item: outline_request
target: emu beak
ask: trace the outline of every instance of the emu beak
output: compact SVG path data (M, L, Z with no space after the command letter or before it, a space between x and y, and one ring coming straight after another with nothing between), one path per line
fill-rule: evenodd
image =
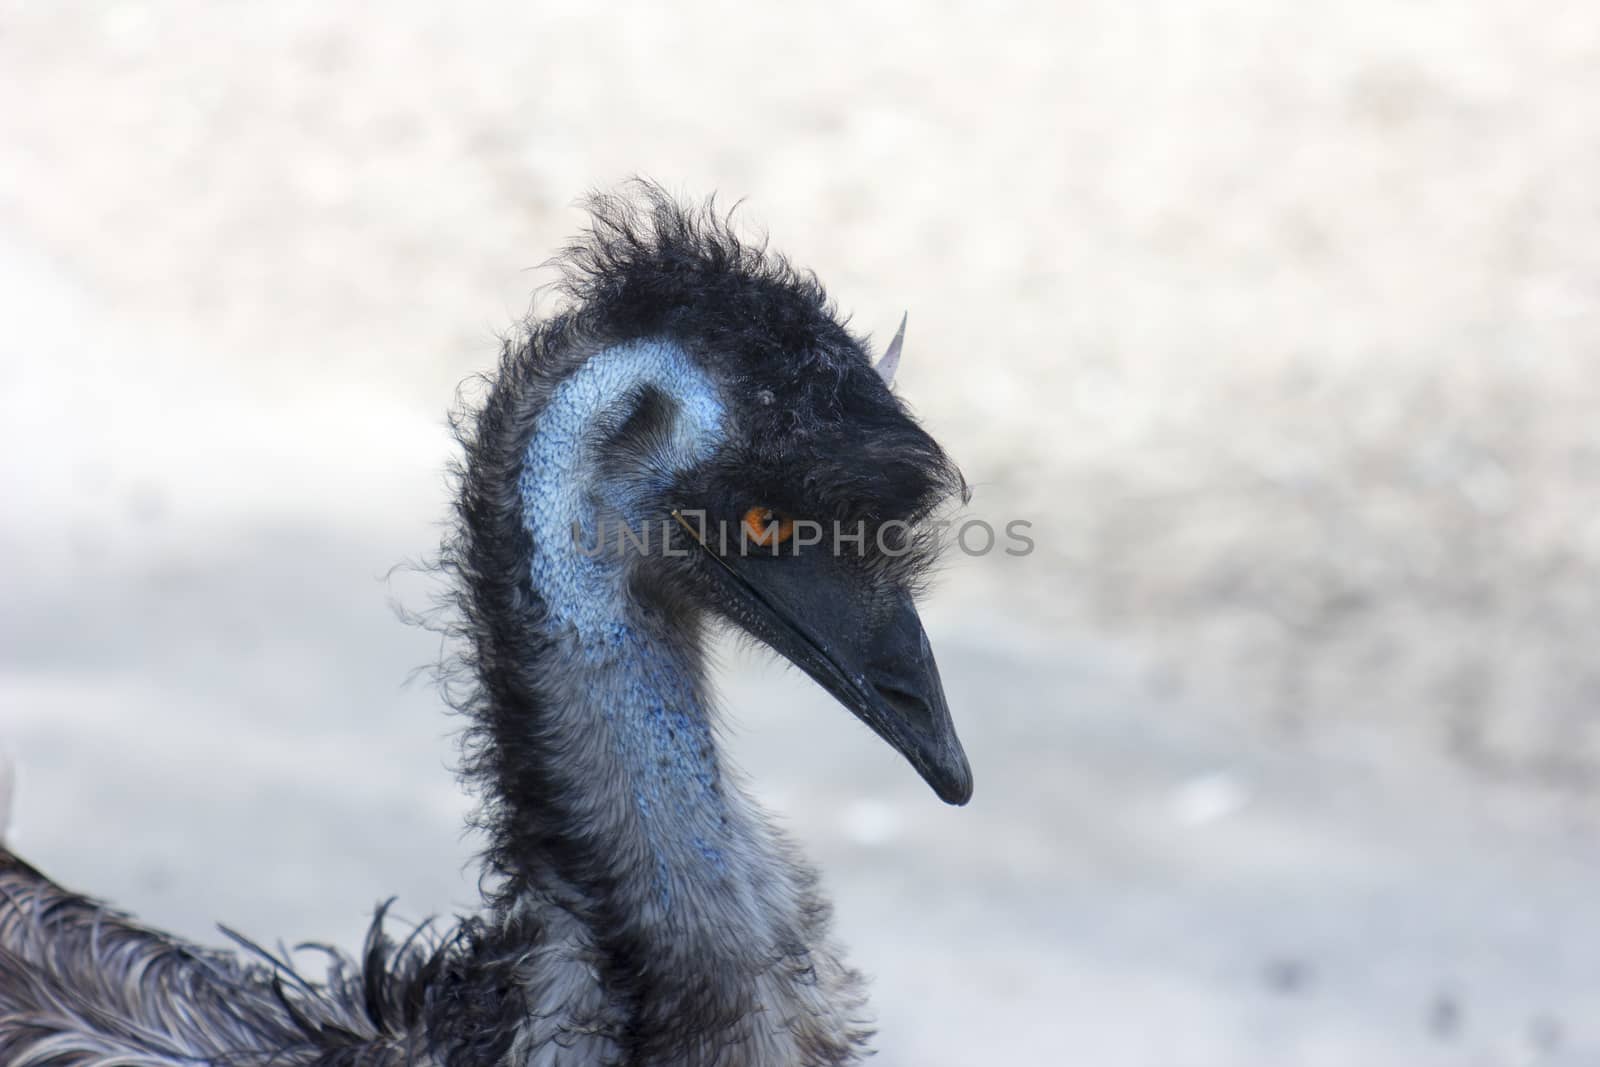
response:
M865 634L850 631L851 611L836 600L817 610L807 610L804 600L793 608L786 602L765 604L774 632L765 639L778 652L803 670L905 758L942 800L951 805L965 805L973 795L974 777L953 723L933 652L910 596L901 594L883 622Z
M748 567L743 560L720 557L677 512L673 515L714 562L711 571L735 599L734 617L751 633L801 669L906 758L945 803L964 806L973 795L973 774L953 724L933 652L910 595L900 591L888 604L863 605L837 573L775 565Z

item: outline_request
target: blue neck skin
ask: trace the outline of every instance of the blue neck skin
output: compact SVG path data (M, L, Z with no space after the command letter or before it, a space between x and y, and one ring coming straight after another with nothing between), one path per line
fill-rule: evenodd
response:
M605 730L610 761L627 789L653 865L656 895L662 908L672 908L675 877L726 873L728 822L696 649L663 643L658 629L644 627L641 606L629 595L624 562L606 551L591 558L573 538L581 530L588 544L597 533L596 501L603 501L609 513L636 527L645 519L636 503L641 489L662 489L675 472L704 458L721 437L723 408L706 376L678 346L661 342L635 342L597 352L555 388L528 446L519 485L524 523L532 539L531 577L547 608L548 623L573 720L565 725L588 736ZM644 386L657 388L677 402L677 420L670 444L635 481L606 481L595 456L594 429Z

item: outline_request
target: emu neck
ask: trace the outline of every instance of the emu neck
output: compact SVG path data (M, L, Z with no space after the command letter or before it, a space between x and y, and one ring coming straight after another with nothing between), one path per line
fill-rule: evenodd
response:
M608 791L591 799L593 814L572 827L582 835L608 838L619 868L608 873L609 883L626 887L612 903L640 915L652 915L668 921L707 909L729 873L727 854L749 844L741 839L744 821L729 817L744 797L726 792L701 679L698 650L674 642L669 630L644 618L620 623L601 640L565 646L559 669L568 674L568 693L553 727L576 763L587 767L591 783Z
M609 550L592 555L586 546L604 540L607 519L634 529L650 521L634 504L639 488L701 458L720 436L721 406L708 380L676 345L639 343L602 350L554 387L528 445L519 484L525 526L531 538L530 574L544 606L545 654L538 674L550 700L540 729L557 742L556 750L588 771L589 810L570 829L586 840L607 841L626 869L607 873L637 891L640 874L647 874L653 906L670 913L676 891L688 895L725 875L730 821L713 739L697 632L684 633L636 599L628 584L627 561ZM601 439L645 388L671 396L677 413L667 454L652 457L650 467L621 474L603 469L596 455ZM625 899L621 904L635 909L645 902Z
M571 1062L718 1063L729 1046L746 1049L748 1064L813 1062L801 1049L823 1049L825 1063L844 1063L863 1037L852 1017L861 1005L858 982L826 940L827 908L814 894L813 877L724 771L715 743L711 705L704 684L700 626L692 620L671 618L635 597L623 559L583 552L606 515L628 518L639 488L701 459L722 434L722 407L703 373L674 345L641 343L602 350L551 387L526 448L516 486L533 598L529 659L516 670L522 682L501 692L502 706L490 718L499 760L498 802L505 810L496 851L513 883L501 916L506 930L539 930L541 970L527 990L528 1018L516 1059L536 1064L544 1047L582 1050ZM643 466L618 478L596 446L645 387L665 392L675 406L674 429Z

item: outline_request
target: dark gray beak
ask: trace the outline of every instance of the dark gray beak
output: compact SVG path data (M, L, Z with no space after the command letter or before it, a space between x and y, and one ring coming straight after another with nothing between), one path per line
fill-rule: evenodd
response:
M711 557L710 573L730 596L729 615L746 630L800 668L906 758L943 801L959 806L968 802L973 794L973 775L953 723L932 649L910 595L901 591L869 599L826 557L756 560L720 556L685 524L693 540Z

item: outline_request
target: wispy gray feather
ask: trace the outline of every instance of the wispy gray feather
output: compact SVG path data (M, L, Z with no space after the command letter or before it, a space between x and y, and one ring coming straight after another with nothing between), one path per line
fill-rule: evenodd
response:
M396 949L384 938L382 910L373 924L362 963L329 949L326 976L314 983L258 948L241 955L196 947L144 928L92 900L67 892L7 851L0 849L0 1004L0 1062L10 1067L169 1067L194 1064L379 1067L440 1064L423 1044L421 1027L427 978L438 975L446 950L424 933Z

